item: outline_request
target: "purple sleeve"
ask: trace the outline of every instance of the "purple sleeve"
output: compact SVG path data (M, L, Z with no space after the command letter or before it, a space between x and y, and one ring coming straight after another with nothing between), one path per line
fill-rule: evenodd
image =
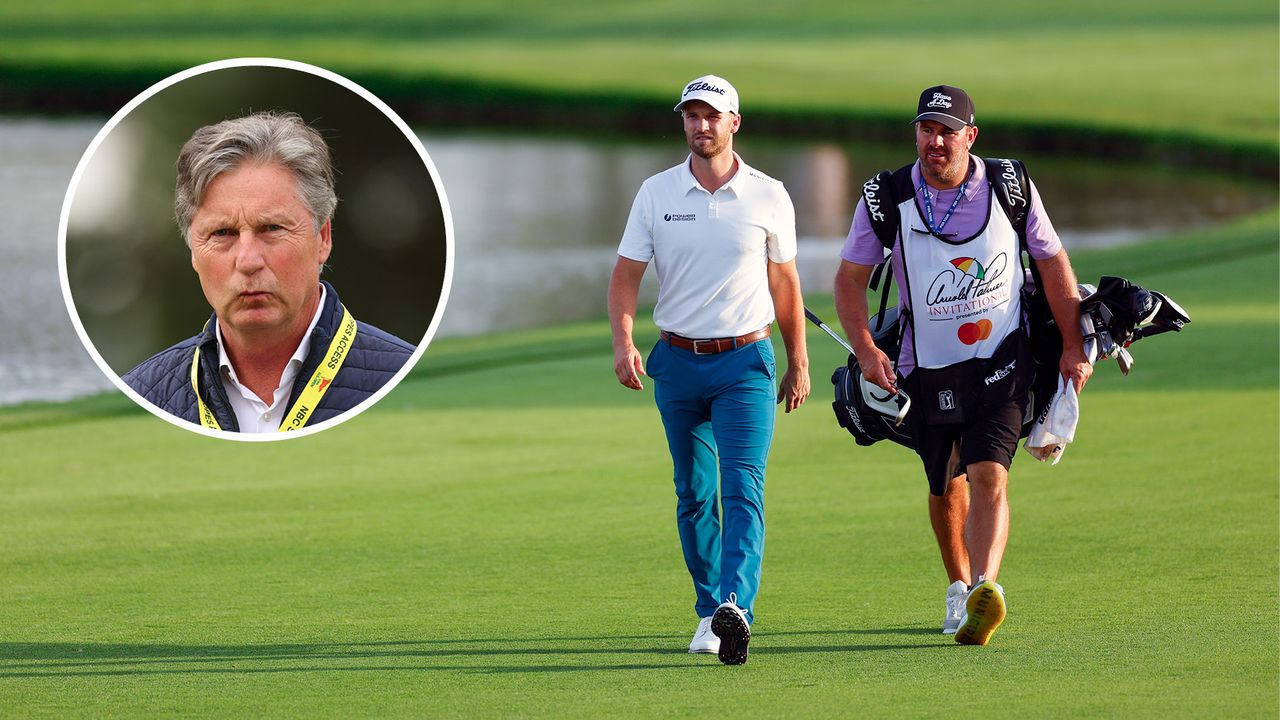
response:
M1035 184L1030 182L1031 200L1027 220L1027 244L1029 253L1035 260L1047 260L1058 254L1062 249L1062 244L1045 209Z
M865 199L860 199L856 206L851 228L840 253L842 259L856 264L867 265L876 265L883 261L885 256L884 248L875 234L872 228L865 205Z

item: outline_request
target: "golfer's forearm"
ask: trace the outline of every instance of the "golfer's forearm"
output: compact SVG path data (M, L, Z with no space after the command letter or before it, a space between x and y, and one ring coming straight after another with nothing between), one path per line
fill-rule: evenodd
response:
M837 316L852 346L857 349L873 346L874 340L870 332L868 321L868 307L866 294L872 267L843 261L838 271L834 287L834 299Z
M774 305L775 314L786 352L789 367L797 369L807 369L808 363L806 340L804 329L803 299L799 279L794 260L783 264L769 263L769 286Z
M1084 345L1080 330L1080 299L1077 281L1065 250L1061 250L1058 254L1049 259L1036 261L1044 287L1043 289L1052 314L1062 336L1064 349L1079 349Z
M806 336L804 331L803 300L798 286L790 299L779 305L775 302L775 311L787 356L788 366L797 369L808 369L808 363Z
M620 257L612 273L607 298L608 311L612 334L613 346L615 350L633 344L633 335L634 321L637 309L639 286L646 264Z
M615 350L633 344L633 333L636 304L634 295L628 304L625 298L615 298L615 293L611 290L609 297L609 313L612 336L612 343Z

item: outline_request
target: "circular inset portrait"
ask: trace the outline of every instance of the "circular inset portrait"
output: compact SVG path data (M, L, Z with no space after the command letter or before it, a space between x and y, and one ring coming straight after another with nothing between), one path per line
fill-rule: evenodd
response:
M317 67L289 61L254 58L210 63L179 73L148 89L115 115L97 135L78 165L63 205L59 243L62 288L71 317L88 352L119 388L148 410L178 426L219 437L264 441L308 434L353 417L390 391L410 370L434 334L444 310L451 278L453 243L448 203L437 172L418 138L390 108L355 83Z

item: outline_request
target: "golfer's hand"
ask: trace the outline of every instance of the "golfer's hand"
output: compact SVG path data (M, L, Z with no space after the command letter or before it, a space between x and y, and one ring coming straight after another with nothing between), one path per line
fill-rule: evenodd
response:
M886 354L873 344L868 347L858 349L857 359L863 374L871 383L893 394L897 393L896 382L897 378L890 360Z
M811 390L810 377L807 368L801 368L789 367L782 377L776 403L784 404L785 412L789 413L803 404L809 395Z
M636 390L643 390L643 384L640 377L645 375L642 358L636 347L630 343L623 347L615 349L615 362L614 369L619 382L624 386Z
M1080 393L1093 372L1093 366L1089 362L1082 348L1065 349L1060 359L1060 375L1074 384L1076 392Z

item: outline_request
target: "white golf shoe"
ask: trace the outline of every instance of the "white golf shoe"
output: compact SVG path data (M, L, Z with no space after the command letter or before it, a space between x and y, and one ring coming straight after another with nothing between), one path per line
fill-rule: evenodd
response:
M689 653L718 653L720 646L720 640L712 631L711 627L712 617L701 618L688 650Z
M942 625L942 633L948 635L956 633L961 625L965 610L965 602L970 589L963 581L957 580L947 588L945 601L946 611Z

